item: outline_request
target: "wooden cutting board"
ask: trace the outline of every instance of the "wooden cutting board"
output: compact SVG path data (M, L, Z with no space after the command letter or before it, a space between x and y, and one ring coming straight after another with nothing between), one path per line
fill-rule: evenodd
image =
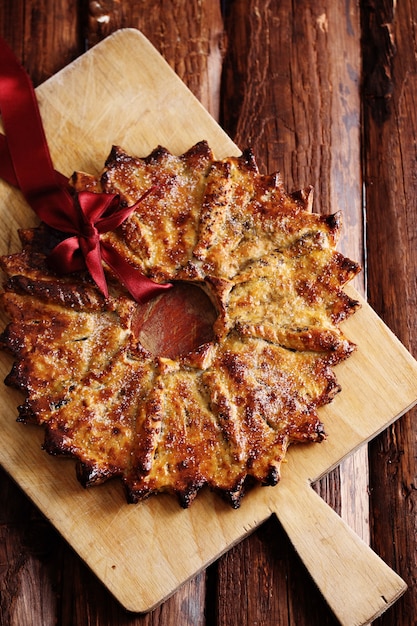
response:
M130 611L143 612L150 610L273 514L277 515L322 593L343 625L363 625L384 611L405 591L405 583L347 527L310 487L311 482L330 470L345 457L389 425L417 402L417 363L364 301L361 310L343 326L346 335L360 346L356 354L335 369L343 390L332 404L320 411L329 438L325 443L291 448L280 485L274 488L258 488L246 496L239 510L233 510L210 492L201 494L189 510L180 509L175 498L163 495L138 505L127 505L120 485L114 483L84 491L76 481L73 461L50 457L41 450L42 429L16 424L16 407L23 400L18 392L2 386L0 462L120 602ZM144 156L160 143L178 155L200 140L207 138L218 159L240 152L138 30L120 30L38 88L37 93L55 168L68 176L75 169L96 173L101 169L113 143L138 156ZM34 224L34 216L16 191L0 181L0 254L18 250L17 228ZM0 354L0 375L4 377L12 367L10 357Z

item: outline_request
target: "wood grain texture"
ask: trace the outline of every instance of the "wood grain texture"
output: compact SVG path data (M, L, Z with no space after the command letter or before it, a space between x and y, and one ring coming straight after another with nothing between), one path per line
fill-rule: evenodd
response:
M242 626L252 626L257 623L264 625L275 624L305 624L307 614L311 624L321 624L321 626L335 626L340 623L333 615L323 599L316 596L313 592L309 575L301 561L294 557L292 546L288 543L286 534L276 519L271 518L261 528L250 541L243 541L229 551L223 558L219 571L218 600L216 607L216 623L225 626L237 623L236 612L238 610L239 622ZM241 609L237 609L237 601L231 600L227 589L235 588L236 597L240 599ZM251 600L254 595L259 599L256 604ZM275 600L277 592L280 598L279 604Z
M59 548L62 542L55 531L2 469L0 469L0 600L0 626L18 626L31 623L52 626L57 621L57 580L64 565ZM77 1L59 0L53 4L44 0L33 2L7 1L0 4L0 36L4 37L28 71L35 86L39 84L54 74L85 50L80 32L80 13Z
M81 30L82 11L80 13L80 3L76 0L57 0L52 3L48 0L37 0L33 2L27 2L20 0L13 2L6 0L1 7L0 33L12 47L18 57L23 63L36 86L65 66L85 50Z
M415 3L409 1L400 3L375 1L366 3L363 18L365 49L364 81L366 210L368 226L369 298L375 308L413 353L417 353L416 283L417 263L416 240L417 216L416 142L417 132L416 98L417 90L417 65L416 60L417 42L415 30L405 25L415 23L417 16ZM414 625L417 612L417 520L416 516L417 498L416 467L417 435L416 412L412 411L382 434L370 447L371 531L373 544L386 560L400 571L409 584L409 591L401 601L377 623L385 626Z

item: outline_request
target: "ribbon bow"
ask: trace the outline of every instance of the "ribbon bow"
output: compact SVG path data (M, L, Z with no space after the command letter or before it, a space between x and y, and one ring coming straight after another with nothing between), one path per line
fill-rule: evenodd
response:
M117 195L84 191L77 194L71 194L66 177L54 170L34 90L29 77L6 43L0 37L0 109L6 136L0 134L0 177L21 190L27 202L42 221L49 226L69 235L54 248L48 258L49 263L59 272L67 273L87 268L92 278L102 293L107 297L108 291L102 260L109 266L135 299L144 303L173 285L167 284L158 284L145 276L107 243L101 240L100 234L116 229L128 217L151 190L145 193L133 206L123 208Z

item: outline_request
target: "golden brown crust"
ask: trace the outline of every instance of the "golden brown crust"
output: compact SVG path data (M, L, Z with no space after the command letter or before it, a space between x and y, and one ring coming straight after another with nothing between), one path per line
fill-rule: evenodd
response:
M123 224L118 231L107 234L103 237L134 264L139 266L150 276L160 282L188 278L190 273L194 273L191 263L194 248L197 241L197 231L207 172L213 160L213 156L206 142L201 142L179 157L170 154L166 149L159 147L144 159L130 157L120 147L114 147L106 163L106 167L101 180L103 192L120 194L124 203L130 205L138 200L137 194L152 189L151 194L141 202L132 217Z
M326 436L316 410L331 401L340 388L331 367L349 356L355 348L338 327L359 306L341 289L359 270L358 266L335 250L340 230L340 215L323 216L311 213L312 189L288 195L278 175L261 176L251 151L216 162L207 143L203 141L178 158L160 146L145 158L133 158L117 147L112 150L100 179L78 172L71 179L74 189L118 193L129 206L151 187L152 191L118 230L102 236L130 262L156 281L181 281L203 289L214 305L217 318L202 345L182 354L160 354L147 344L145 320L151 309L142 310L105 267L111 295L105 300L86 273L58 277L48 266L45 258L60 236L43 226L21 232L22 252L1 258L1 266L7 278L1 302L11 321L1 336L1 347L12 352L16 360L6 382L21 389L26 398L19 410L19 419L45 426L45 449L52 454L68 454L76 458L78 478L85 487L118 475L125 485L129 501L136 502L162 490L177 494L183 506L189 506L204 484L224 495L237 507L249 481L275 485L280 478L280 465L291 442L319 442Z

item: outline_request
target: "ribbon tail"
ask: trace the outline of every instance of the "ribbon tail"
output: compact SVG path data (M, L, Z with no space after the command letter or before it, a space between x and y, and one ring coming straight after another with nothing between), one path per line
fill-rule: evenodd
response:
M44 189L56 186L56 179L33 86L26 71L19 62L11 49L4 40L0 38L0 51L2 59L0 77L0 106L3 124L8 140L8 149L13 165L18 185L27 199L33 194L37 195Z
M4 135L0 135L0 177L13 186L18 187L18 183L14 168L13 163L11 159L8 147L6 138Z
M5 135L0 134L0 178L1 178L14 187L19 188L19 185L12 160L11 158L7 140ZM63 188L68 188L68 178L57 170L55 170L55 174L58 185Z
M101 250L102 258L116 275L132 296L138 303L144 304L172 287L172 283L159 284L145 276L141 271L133 266L125 259L112 247L101 242Z
M58 172L54 170L34 88L26 71L17 59L8 44L0 36L0 110L6 136L0 135L0 175L8 182L21 190L27 202L42 221L57 229L63 223L65 232L72 232L70 220L66 215L72 211L73 202L68 191L68 181ZM54 216L58 208L60 215Z
M80 238L80 246L83 252L86 267L97 286L106 298L108 297L108 288L102 263L101 249L98 235L95 239L88 239Z

